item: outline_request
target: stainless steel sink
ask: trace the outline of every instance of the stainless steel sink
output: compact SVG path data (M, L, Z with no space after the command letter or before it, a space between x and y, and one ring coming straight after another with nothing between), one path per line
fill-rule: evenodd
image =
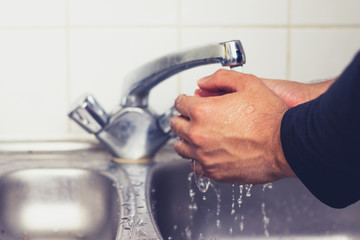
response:
M339 240L360 239L360 204L355 204L345 209L333 209L326 206L313 197L299 181L294 179L287 179L276 182L271 185L260 185L252 187L247 198L245 186L242 190L242 198L240 192L240 185L220 184L212 182L208 190L204 193L200 191L195 184L193 178L190 174L189 162L181 161L167 163L159 164L153 168L150 178L148 191L154 217L154 221L157 225L163 239L276 239L334 239ZM239 197L242 201L240 207L238 202ZM333 194L339 194L336 188Z
M4 231L10 236L15 239L21 239L27 236L32 239L115 239L119 221L120 209L118 204L119 200L119 196L116 190L112 185L113 181L107 177L94 171L70 168L46 168L44 169L29 169L12 172L0 177L0 221Z
M15 144L7 146L8 152L1 148L0 169L0 240L73 240L77 239L96 240L113 240L122 238L123 229L122 224L122 219L133 214L131 206L123 207L132 196L130 184L125 172L118 166L111 161L111 157L104 151L85 145L71 143L70 148L58 143L54 144L45 143L34 146L30 144ZM21 146L22 151L11 148L12 146Z
M198 240L249 239L328 239L345 240L360 239L360 203L341 210L331 209L318 201L296 180L284 180L273 183L271 190L269 186L255 186L250 190L251 196L246 196L247 189L243 187L240 195L240 186L213 182L206 192L199 191L190 172L189 163L176 155L171 144L167 145L149 162L117 162L102 148L97 144L77 142L52 142L0 143L0 240L157 240L194 239ZM242 200L241 207L237 201Z

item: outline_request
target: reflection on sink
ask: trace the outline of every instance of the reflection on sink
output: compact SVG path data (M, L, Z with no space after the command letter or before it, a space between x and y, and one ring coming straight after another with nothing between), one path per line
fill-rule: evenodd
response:
M194 183L194 179L188 180L190 170L188 162L179 161L160 164L154 168L150 177L149 192L155 222L158 226L163 239L260 239L335 239L339 240L360 239L360 230L359 226L360 218L360 204L355 204L345 209L333 209L326 206L313 197L299 181L294 179L289 179L278 181L272 184L272 189L259 185L252 188L250 197L245 197L245 188L242 198L243 202L239 208L240 189L238 185L211 183L213 184L206 193L200 192ZM335 188L333 194L338 194Z
M0 176L0 239L63 240L77 239L110 240L114 240L116 237L120 214L119 194L114 187L111 179L95 171L69 168L41 168L37 169L27 169L14 171Z

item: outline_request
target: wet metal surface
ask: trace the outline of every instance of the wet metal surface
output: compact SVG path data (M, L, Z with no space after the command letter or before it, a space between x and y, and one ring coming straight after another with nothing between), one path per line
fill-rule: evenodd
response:
M27 236L32 239L60 239L65 238L94 239L102 239L106 240L115 239L119 220L120 209L118 204L119 200L119 196L116 190L113 186L113 181L105 176L93 171L79 169L59 168L44 168L42 169L28 169L15 171L4 175L0 177L0 220L1 224L6 231L8 235L15 239L22 239Z
M196 186L193 178L188 178L190 173L189 162L179 161L159 165L154 168L150 184L150 200L153 208L155 220L164 239L306 239L330 239L345 240L360 239L360 203L355 204L345 209L333 209L326 206L313 197L299 181L294 179L287 179L276 182L269 186L260 185L252 187L247 197L245 187L241 191L239 185L212 183L206 193L202 193ZM333 194L338 194L335 188Z
M360 204L355 204L345 209L333 209L326 206L313 197L298 180L287 179L276 182L271 185L243 186L211 182L207 190L197 188L194 175L190 171L190 162L182 159L175 154L171 144L166 145L151 162L134 164L115 162L106 151L97 145L85 143L14 143L0 144L0 240L134 240L184 240L188 239L203 240L251 239L320 240L349 240L360 239Z

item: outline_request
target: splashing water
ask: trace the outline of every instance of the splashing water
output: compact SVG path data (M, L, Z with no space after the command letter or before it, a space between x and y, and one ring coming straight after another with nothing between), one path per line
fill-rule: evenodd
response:
M244 230L244 215L241 215L241 218L239 226L241 232L242 231Z
M235 192L234 194L235 190L235 184L232 184L232 200L231 209L231 213L229 214L234 215L236 213L235 208Z
M221 194L220 189L216 187L213 183L211 183L211 181L209 186L214 190L216 197L217 202L216 209L216 225L219 230L221 227L220 213L221 211Z
M240 185L239 188L239 197L237 201L239 209L240 207L241 209L241 206L243 202L243 190L244 186L242 185Z
M194 179L197 186L200 192L201 191L202 193L206 193L209 187L210 183L210 179L207 177L203 177L202 174L199 176L195 173L195 169L196 165L197 164L195 160L191 160L193 165L194 173Z
M192 190L192 183L191 185L192 177L195 174L191 172L188 176L189 192L190 202L189 209L191 213L189 217L191 221L193 219L193 215L194 213L198 208L196 203L195 202L195 194L196 194L194 190L193 188Z
M270 221L270 220L266 213L266 209L265 202L263 201L261 205L261 211L263 216L264 230L264 235L267 237L271 236L270 235L268 229ZM264 193L266 189L272 189L272 183L266 183L268 184L264 184L262 190L262 196L264 200L264 194Z
M251 190L253 186L252 184L245 184L244 187L246 192L245 196L247 197L251 197Z
M265 207L265 203L263 202L261 206L261 210L263 217L264 229L264 233L266 237L267 237L271 236L269 234L268 228L270 220L267 216L266 213Z

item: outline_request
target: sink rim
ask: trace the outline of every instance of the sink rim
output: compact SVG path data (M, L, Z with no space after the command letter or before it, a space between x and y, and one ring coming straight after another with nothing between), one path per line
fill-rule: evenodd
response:
M4 154L19 153L32 153L37 152L41 153L46 152L68 152L89 150L93 151L96 150L105 151L104 147L96 141L82 140L64 140L60 141L54 140L44 140L40 141L0 141L0 153Z

